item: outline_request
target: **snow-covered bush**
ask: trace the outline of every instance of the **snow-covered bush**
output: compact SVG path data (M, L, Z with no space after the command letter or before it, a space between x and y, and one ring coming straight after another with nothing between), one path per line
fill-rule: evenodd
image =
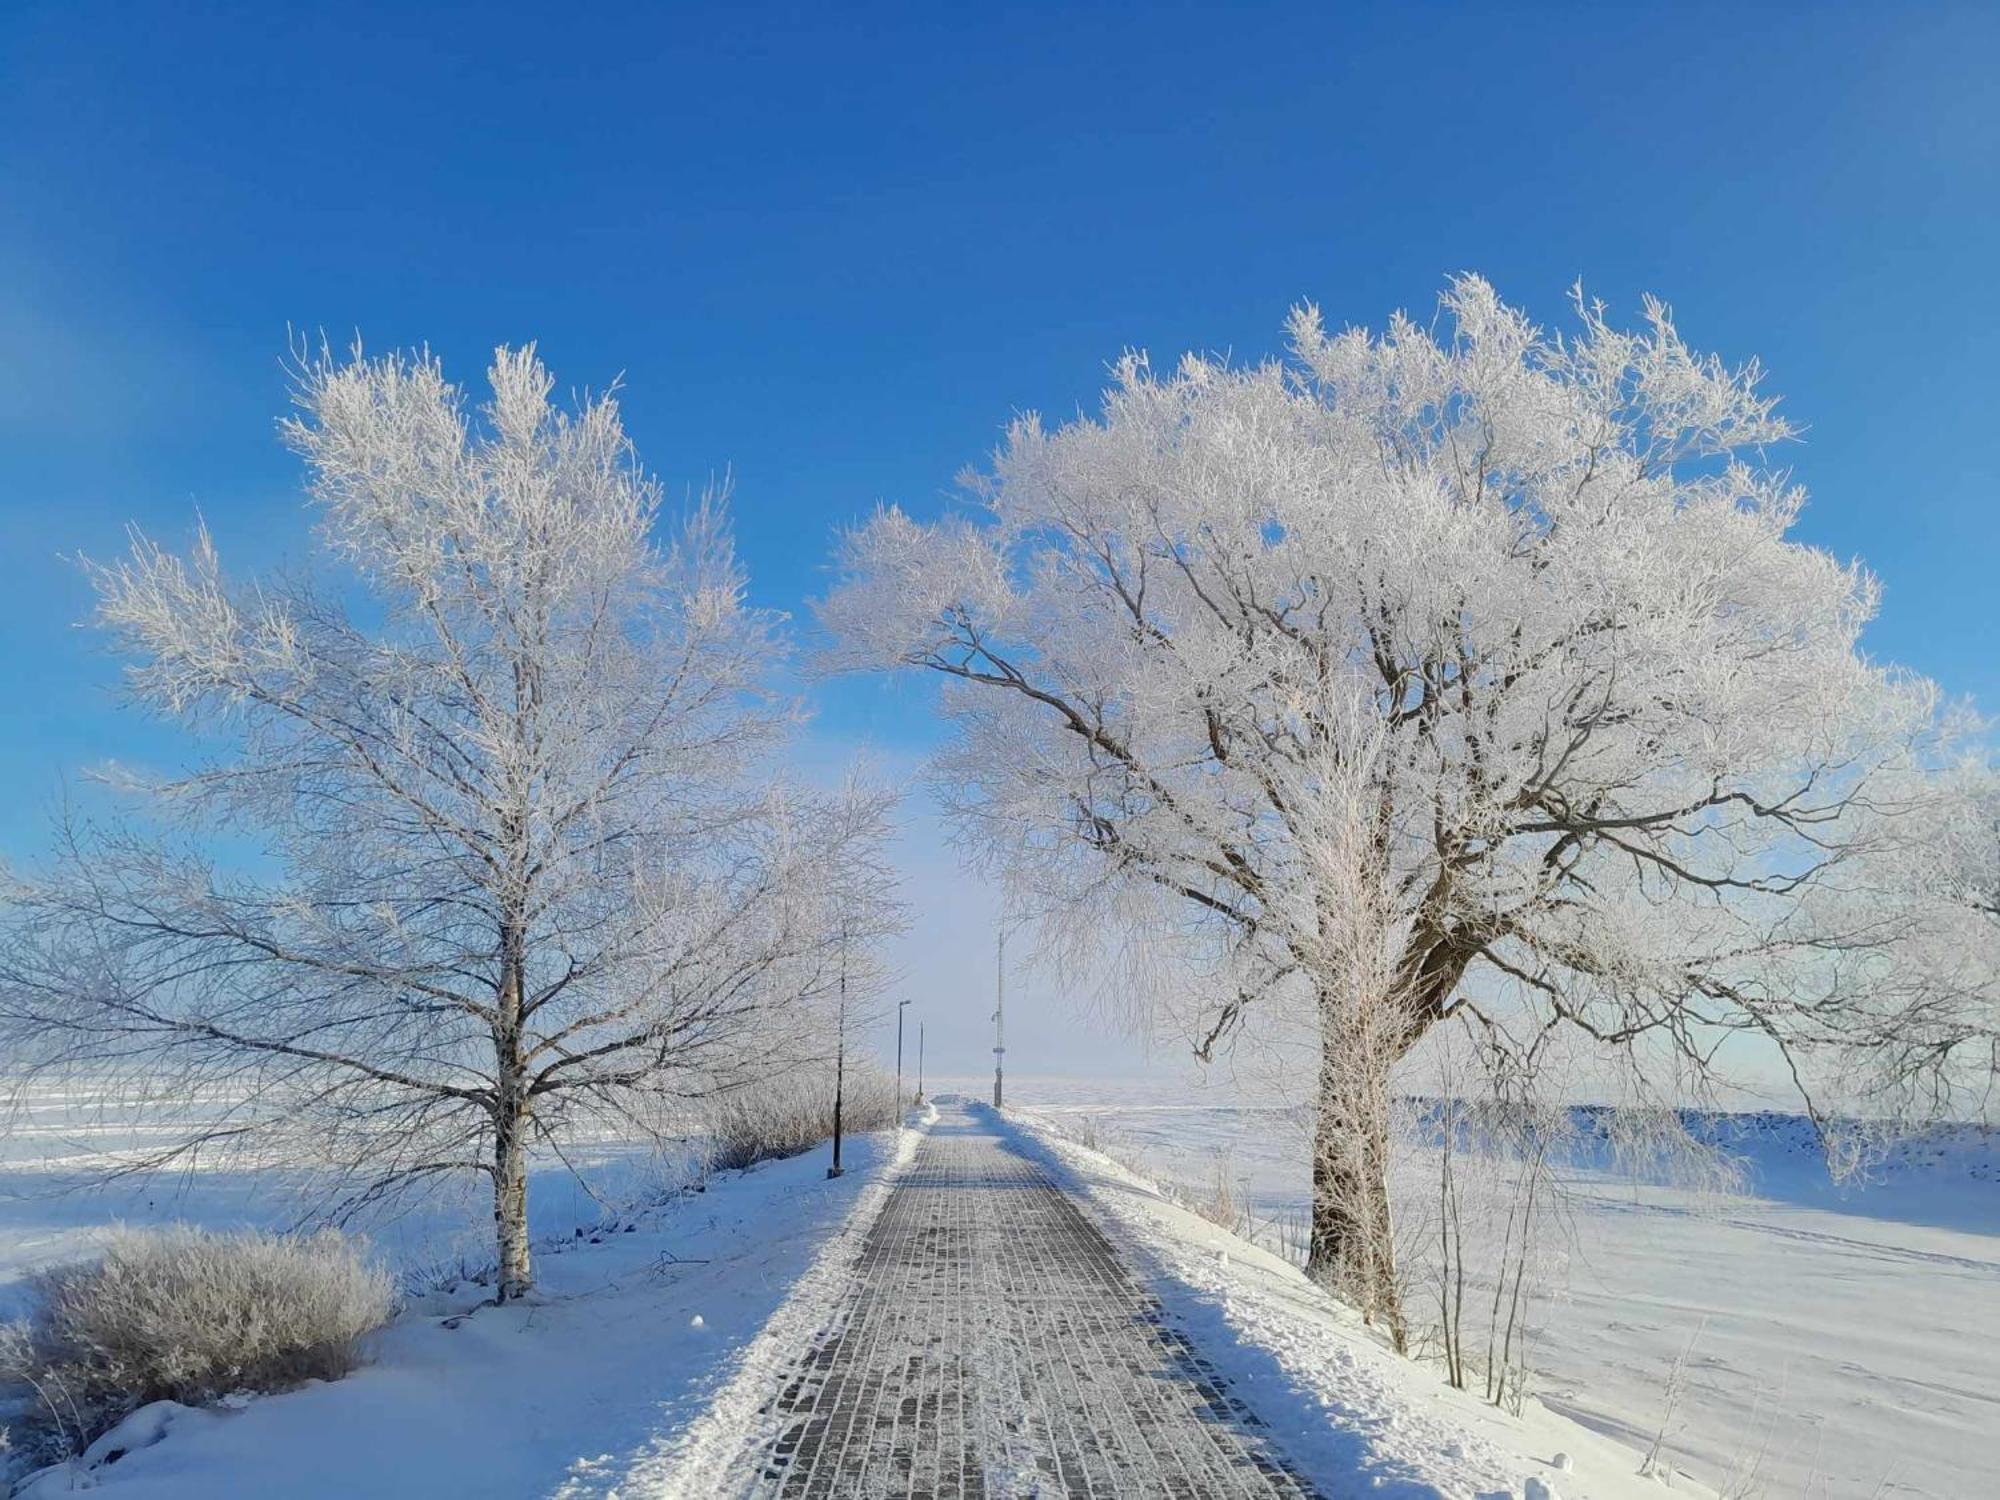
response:
M797 1155L831 1138L834 1127L835 1085L830 1068L824 1073L781 1073L762 1083L733 1090L716 1101L709 1118L710 1165L715 1170L738 1169L763 1161ZM844 1132L851 1134L890 1126L898 1115L894 1080L874 1069L848 1066L841 1101Z
M357 1242L330 1230L305 1238L180 1228L114 1233L100 1259L55 1267L30 1280L30 1315L0 1333L0 1380L30 1388L41 1417L29 1439L44 1450L75 1451L139 1406L165 1398L196 1406L240 1390L267 1392L345 1375L359 1362L359 1339L388 1319L394 1299L391 1278L367 1262Z
M1247 1239L1254 1238L1255 1227L1243 1192L1228 1154L1218 1151L1215 1158L1213 1180L1205 1195L1196 1196L1189 1206L1208 1222Z

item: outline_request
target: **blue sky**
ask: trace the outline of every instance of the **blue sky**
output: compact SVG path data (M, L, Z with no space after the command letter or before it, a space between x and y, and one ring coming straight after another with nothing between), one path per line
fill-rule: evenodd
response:
M88 600L66 552L115 552L127 521L178 540L200 506L230 556L254 564L302 549L297 467L274 438L288 325L389 346L427 342L470 381L496 342L536 339L564 383L599 386L622 373L628 425L648 463L676 488L734 469L741 545L760 601L795 611L819 587L831 529L883 498L931 510L1019 408L1063 415L1090 403L1119 350L1272 352L1286 306L1310 296L1339 324L1430 310L1447 274L1473 268L1550 322L1575 278L1628 314L1647 290L1666 296L1697 346L1762 361L1808 436L1790 458L1814 497L1800 534L1876 569L1887 587L1870 647L1992 707L2000 698L1990 597L1996 548L1992 278L2000 253L2000 110L1991 91L2000 9L1989 6L1353 7L652 7L621 21L581 8L0 5L0 660L2 853L31 855L59 778L109 754L169 745L114 704L115 668L75 626ZM821 695L820 733L912 753L932 735L920 693L854 682Z

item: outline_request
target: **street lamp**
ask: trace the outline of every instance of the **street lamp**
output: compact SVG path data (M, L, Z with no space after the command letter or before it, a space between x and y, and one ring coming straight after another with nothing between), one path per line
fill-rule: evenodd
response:
M896 1107L899 1119L904 1106L902 1091L904 1052L903 1046L904 1020L903 1010L912 1002L908 999L898 1001L897 1014L897 1030L898 1034L897 1057Z
M995 1043L993 1049L995 1060L995 1072L993 1092L993 1106L997 1112L1003 1105L1004 1023L1004 984L1005 964L1004 957L1007 929L1004 924L999 928L996 958L996 1008L993 1014L995 1026Z
M842 1154L844 1098L844 1050L847 1009L847 980L845 934L844 930L838 994L836 1067L836 1091L834 1103L833 1126L832 1162L826 1173L829 1180L843 1175Z

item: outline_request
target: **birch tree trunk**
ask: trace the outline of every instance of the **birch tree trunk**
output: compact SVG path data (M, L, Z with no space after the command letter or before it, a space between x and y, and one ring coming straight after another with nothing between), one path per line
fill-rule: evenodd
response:
M532 1289L533 1276L527 1220L527 1180L526 1135L529 1123L528 1078L522 1045L524 944L520 927L510 924L502 934L503 969L495 1036L495 1075L493 1187L498 1269L497 1301L515 1301Z
M494 1213L499 1261L497 1300L503 1303L521 1298L532 1288L533 1274L526 1213L527 1183L525 1140L526 1112L516 1107L510 1119L506 1100L496 1112L494 1159Z

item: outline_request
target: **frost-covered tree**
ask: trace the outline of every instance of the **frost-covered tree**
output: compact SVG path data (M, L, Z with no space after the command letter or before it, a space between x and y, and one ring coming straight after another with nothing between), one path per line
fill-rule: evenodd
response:
M1922 900L1903 916L1905 935L1895 948L1896 962L1871 978L1879 993L1873 1013L1875 1030L1864 1050L1869 1065L1853 1071L1847 1086L1860 1105L1892 1125L1914 1102L1920 1115L1990 1116L1998 1103L1992 1088L2000 1079L2000 771L1976 752L1931 774L1925 796L1907 793L1889 805L1921 804L1897 838L1883 841L1900 866L1880 883L1919 892ZM1965 1086L1969 1080L1980 1085L1975 1096Z
M530 1158L721 1086L801 1043L845 941L820 895L832 886L879 898L884 799L863 789L823 796L784 786L768 768L793 715L768 689L781 622L749 605L717 497L670 524L607 396L565 411L550 403L552 379L530 349L497 353L490 401L474 411L432 357L304 361L287 438L309 466L326 574L232 585L205 530L186 559L137 537L128 559L90 569L137 704L195 730L216 758L177 779L123 778L158 815L144 824L70 825L48 874L18 885L0 963L0 1031L17 1066L79 1072L87 1090L144 1104L170 1143L144 1165L235 1145L289 1166L333 1168L334 1204L346 1208L470 1173L490 1178L502 1298L531 1286L526 1196ZM873 930L878 914L849 912L848 929Z
M821 608L846 668L908 666L940 674L957 734L938 771L964 832L1009 874L1014 900L1062 924L1147 923L1136 949L1172 940L1208 965L1190 1039L1203 1058L1276 1008L1316 1010L1319 1054L1310 1267L1371 1309L1394 1313L1384 1177L1389 1068L1446 1016L1563 1026L1701 1071L1740 1033L1777 1047L1808 1081L1825 1060L1871 1049L1915 1009L1957 1005L1931 987L1880 984L1913 920L1892 876L1902 800L1927 795L1920 770L1936 715L1930 685L1868 662L1858 645L1878 592L1866 572L1787 538L1804 497L1762 454L1790 432L1757 375L1690 352L1659 304L1630 332L1579 297L1573 333L1547 334L1469 277L1449 289L1441 332L1398 317L1384 334L1326 332L1315 308L1293 313L1289 358L1246 368L1191 356L1166 376L1128 355L1098 415L1053 429L1024 416L972 488L978 507L927 525L887 509L846 540L842 580ZM1968 1055L1949 1044L1912 1063L1940 1086Z

